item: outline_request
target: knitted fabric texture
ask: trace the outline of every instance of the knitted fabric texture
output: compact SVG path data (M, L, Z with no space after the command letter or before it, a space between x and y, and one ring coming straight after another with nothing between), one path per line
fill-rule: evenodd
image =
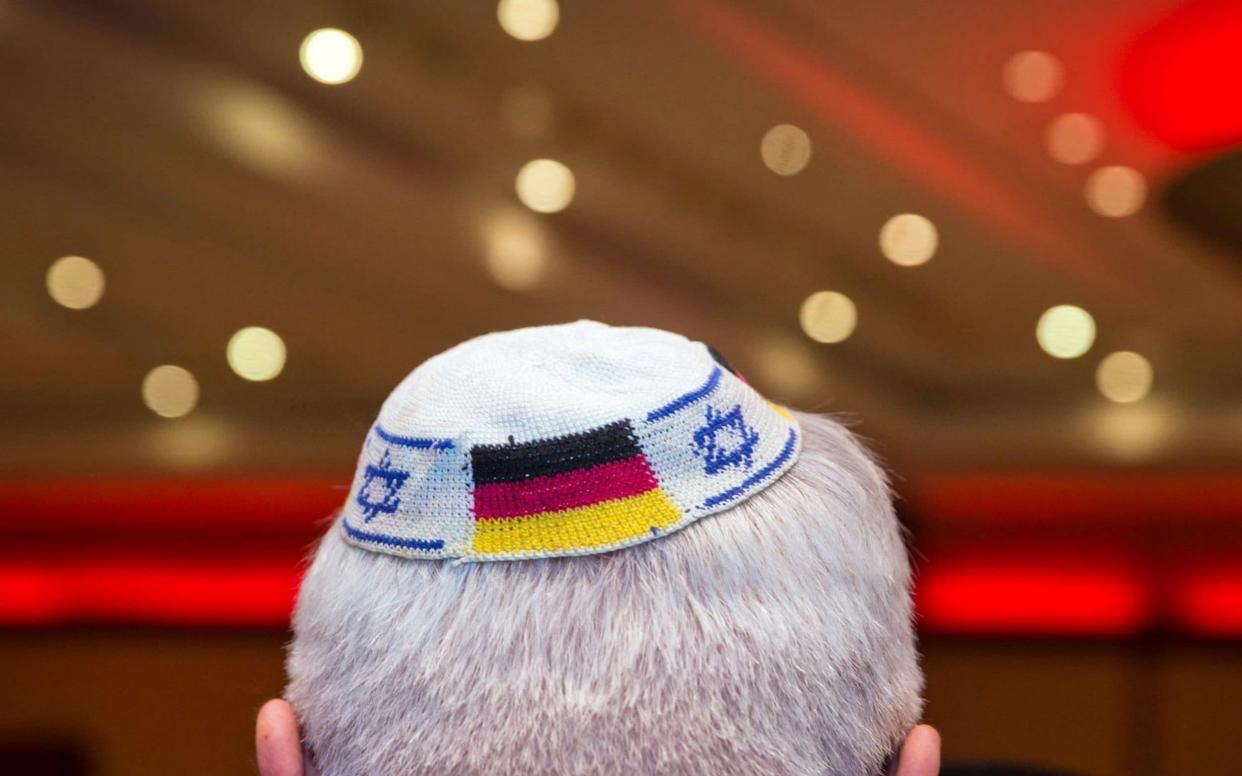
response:
M364 443L352 488L338 523L346 540L365 549L418 559L507 560L601 553L655 539L743 501L771 484L794 463L802 446L797 423L787 410L763 399L712 347L652 328L619 327L585 321L488 334L461 344L421 364L390 394Z

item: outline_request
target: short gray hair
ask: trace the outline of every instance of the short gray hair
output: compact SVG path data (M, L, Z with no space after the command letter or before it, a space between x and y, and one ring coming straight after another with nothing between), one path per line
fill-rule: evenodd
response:
M738 506L663 538L606 555L508 562L466 563L408 560L344 544L335 525L323 539L301 588L288 660L288 693L323 776L386 774L823 774L871 776L920 717L922 682L912 628L909 563L884 474L848 430L828 417L798 413L805 444L799 460L779 481Z

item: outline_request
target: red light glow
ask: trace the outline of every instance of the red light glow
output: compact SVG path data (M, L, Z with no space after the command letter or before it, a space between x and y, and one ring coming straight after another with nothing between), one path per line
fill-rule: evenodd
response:
M1162 19L1138 38L1124 56L1120 73L1120 88L1123 99L1140 124L1171 147L1180 150L1199 151L1225 147L1242 141L1242 100L1238 100L1237 87L1242 77L1242 5L1234 0L1192 0Z
M1047 525L1127 525L1169 523L1242 525L1242 478L1228 474L1173 473L1160 475L1145 473L1141 475L1065 474L981 475L937 475L913 479L909 495L914 508L929 519L942 524Z
M1175 583L1173 594L1176 620L1187 630L1206 636L1242 636L1242 563L1230 567L1191 572Z
M1241 517L1242 483L1230 475L1184 474L1157 477L946 475L915 481L910 494L914 509L942 534L938 544L924 544L916 595L922 626L927 632L972 635L1125 637L1157 626L1208 637L1242 638L1242 563L1236 541L1189 548L1175 558L1164 548L1155 549L1129 528L1155 524L1198 525L1228 538ZM344 499L344 489L328 481L306 480L0 482L0 626L38 627L78 623L150 624L179 626L286 627L303 563L315 534L325 529L324 517ZM989 538L993 528L1016 528L1035 539ZM969 543L948 537L965 528L974 534ZM1084 538L1095 525L1095 540Z
M287 627L300 575L295 564L243 566L134 559L39 565L14 565L0 568L0 623L7 625L42 626L70 623L103 623Z
M1116 563L1086 563L1070 565L1027 559L1008 559L996 556L981 560L932 560L918 579L916 600L923 625L931 631L970 634L995 634L1120 636L1133 634L1146 627L1150 619L1150 593L1139 569Z
M252 527L307 530L332 513L345 499L349 483L310 479L204 480L168 480L35 480L0 482L0 531L32 532L51 525L59 535L69 530L103 527L113 529L164 529L182 531L189 529L236 530Z

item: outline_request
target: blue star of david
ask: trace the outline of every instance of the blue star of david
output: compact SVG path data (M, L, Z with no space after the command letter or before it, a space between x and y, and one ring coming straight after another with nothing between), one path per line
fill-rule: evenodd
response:
M739 405L734 405L730 410L721 413L710 406L706 407L705 424L695 431L693 438L694 453L704 458L705 472L711 476L731 467L752 468L754 450L759 440L759 434L745 422Z
M386 450L377 466L367 465L363 481L356 497L356 503L361 507L365 522L369 522L380 513L391 514L400 506L401 500L396 495L409 476L408 472L393 468L389 454ZM377 484L383 488L383 494L376 500L372 499L373 486Z

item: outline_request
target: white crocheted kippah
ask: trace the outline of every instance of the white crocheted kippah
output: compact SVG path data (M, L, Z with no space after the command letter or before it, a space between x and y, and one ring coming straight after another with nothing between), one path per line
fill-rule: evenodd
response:
M496 560L596 554L655 539L739 503L771 484L793 464L801 448L799 428L789 411L764 399L712 348L679 335L651 328L619 327L583 320L572 323L488 334L460 344L420 364L390 395L365 440L355 479L339 523L347 541L370 550L421 559Z

